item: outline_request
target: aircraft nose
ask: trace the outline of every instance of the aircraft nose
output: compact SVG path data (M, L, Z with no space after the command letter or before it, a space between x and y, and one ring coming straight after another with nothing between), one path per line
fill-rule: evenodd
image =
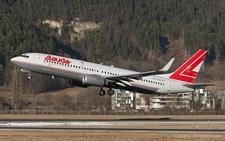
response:
M10 61L13 63L15 62L16 58L14 57L13 59L12 57Z
M12 62L13 64L17 64L15 63L19 60L18 59L17 57L12 57L14 58L11 58L10 62Z
M21 58L19 57L14 57L10 59L10 63L11 62L15 65L19 67L21 67L22 63L20 62Z

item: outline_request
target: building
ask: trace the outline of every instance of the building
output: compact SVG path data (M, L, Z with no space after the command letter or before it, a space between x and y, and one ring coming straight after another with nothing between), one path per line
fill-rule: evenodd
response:
M135 94L133 92L118 90L120 89L115 89L115 93L116 94L112 95L111 100L112 109L115 110L130 110L135 109L134 102L135 104L134 98L135 100Z
M216 107L220 109L225 109L225 90L221 91L218 91L217 96L217 102L219 106Z
M207 109L211 108L211 104L210 93L207 89L199 89L195 90L194 98L193 99L195 104L194 107L200 109Z
M173 109L183 109L187 110L194 109L209 109L211 106L210 92L206 89L198 89L194 91L193 96L195 97L192 97L192 93L188 92L188 93L168 94L156 95L152 95L140 94L132 92L127 91L115 90L115 94L113 95L111 99L112 105L112 109L115 110L142 110L146 111L150 110Z
M115 94L111 97L112 109L115 110L144 110L148 109L148 105L146 103L144 98L140 96L142 95L141 94L133 92L121 90L115 89Z
M188 93L181 93L177 94L173 94L159 95L154 96L149 100L151 100L150 103L151 103L150 108L153 109L161 109L165 108L170 109L181 109L179 108L186 109L190 109L190 95L192 94Z

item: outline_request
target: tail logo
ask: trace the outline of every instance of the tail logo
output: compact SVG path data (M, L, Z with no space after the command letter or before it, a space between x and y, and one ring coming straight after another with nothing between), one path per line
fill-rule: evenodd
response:
M188 60L169 77L176 80L178 80L189 83L194 83L195 81L202 64L206 56L207 51L205 50L200 49L197 53L196 53Z
M187 72L190 72L191 66L187 66Z

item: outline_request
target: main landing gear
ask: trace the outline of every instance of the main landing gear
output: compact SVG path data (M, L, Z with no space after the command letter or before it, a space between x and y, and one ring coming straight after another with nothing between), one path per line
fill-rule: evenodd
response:
M112 96L113 95L115 94L115 91L110 88L108 91L108 95Z
M108 91L108 95L112 96L113 95L115 94L115 91L110 88ZM104 96L105 94L105 92L101 87L99 93L100 96Z
M104 96L105 95L105 91L101 88L100 87L99 96Z

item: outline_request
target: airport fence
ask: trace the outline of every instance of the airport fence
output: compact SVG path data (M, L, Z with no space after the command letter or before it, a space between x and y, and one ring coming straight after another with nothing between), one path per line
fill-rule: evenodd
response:
M168 110L159 110L143 111L104 111L91 111L73 110L0 110L0 114L29 114L40 115L44 114L55 115L93 115L225 115L225 110L210 110L192 111L188 111L172 110L174 111Z

